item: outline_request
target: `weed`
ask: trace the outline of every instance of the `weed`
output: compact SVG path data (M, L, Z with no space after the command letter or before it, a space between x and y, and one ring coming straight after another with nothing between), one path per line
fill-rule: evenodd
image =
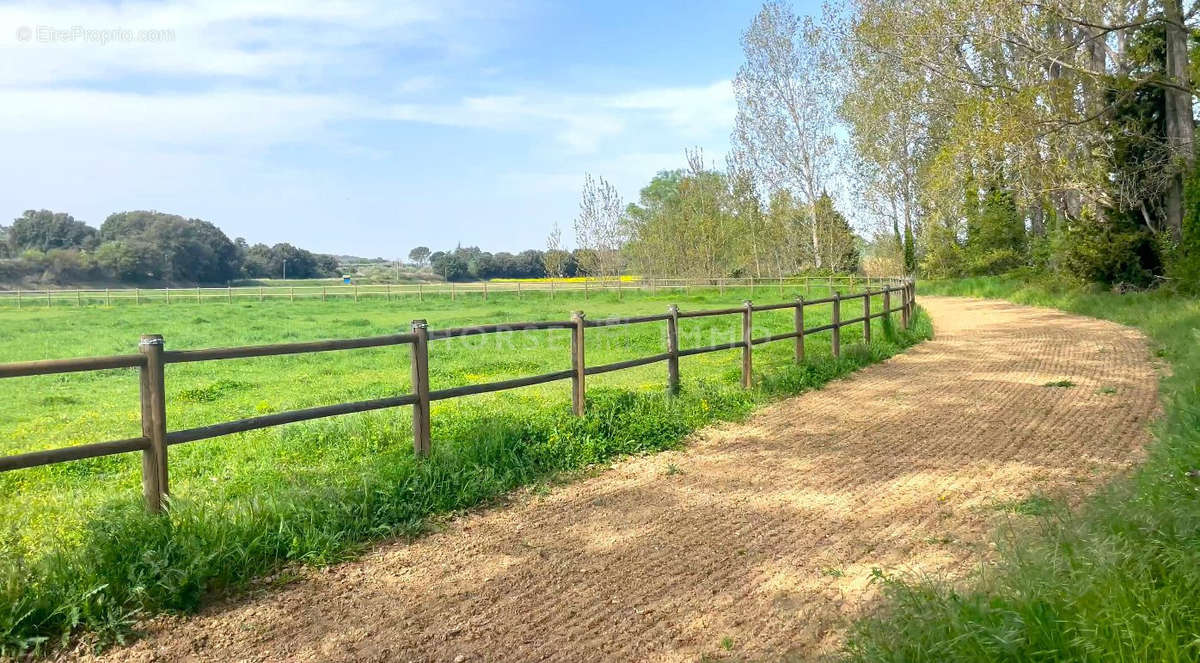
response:
M1044 515L1050 512L1054 506L1054 502L1050 499L1041 495L1033 495L1019 500L1004 502L996 504L994 508L1001 511L1023 515L1038 516Z
M1067 388L1074 387L1075 383L1067 379L1061 380L1048 382L1043 385L1044 387L1053 388Z

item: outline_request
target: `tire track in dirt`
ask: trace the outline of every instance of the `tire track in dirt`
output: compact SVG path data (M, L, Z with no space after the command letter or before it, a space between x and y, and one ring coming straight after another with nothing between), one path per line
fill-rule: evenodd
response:
M289 586L211 607L196 617L156 619L146 639L101 657L108 661L200 660L601 661L793 660L834 652L848 621L871 603L871 568L964 576L988 553L989 532L1007 516L996 505L1042 492L1078 499L1140 458L1156 408L1156 374L1144 338L1132 329L1093 319L992 301L925 297L920 301L934 319L937 338L825 388L769 406L744 423L717 426L695 435L688 448L620 462L598 476L556 489L546 497L522 492L507 505L454 519L444 530L414 542L379 545L360 560L306 575ZM1043 386L1068 379L1073 387Z

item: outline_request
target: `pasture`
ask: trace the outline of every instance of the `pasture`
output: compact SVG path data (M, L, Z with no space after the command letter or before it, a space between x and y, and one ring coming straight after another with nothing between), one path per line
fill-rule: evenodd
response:
M344 557L370 539L420 532L430 517L496 498L507 490L606 462L617 455L654 451L679 444L689 432L714 420L739 418L768 397L804 390L896 352L928 333L922 317L911 333L876 320L872 346L863 348L861 324L842 329L843 358L829 358L829 332L807 336L808 361L797 367L789 341L755 347L755 390L740 390L738 350L681 358L682 394L666 396L666 368L660 363L588 378L588 416L571 417L569 381L433 403L433 457L421 462L413 456L409 408L398 408L255 431L170 448L172 506L167 517L151 517L142 512L139 454L125 454L0 474L0 649L8 653L37 648L84 628L98 643L122 638L136 619L162 610L191 610L210 592L234 588L287 562L324 563ZM662 313L671 302L685 311L735 306L750 293L709 291L608 294L551 297L543 295L408 299L313 300L0 310L0 362L132 353L141 333L160 333L171 350L381 335L408 331L411 319L426 318L432 329L488 323L567 319L578 308L593 319ZM408 393L410 353L403 346L176 365L166 368L168 429L198 426L260 414ZM127 368L85 373L0 380L0 456L141 434L137 372ZM550 330L431 341L429 370L432 389L507 379L569 368L569 332ZM664 351L665 324L588 329L586 349L589 364L614 362ZM740 339L739 315L683 320L679 332L682 349ZM792 331L792 311L755 313L755 336ZM758 289L756 303L825 297L825 287L805 292ZM830 318L828 305L806 309L806 327L825 324ZM860 316L861 299L846 303L843 318Z

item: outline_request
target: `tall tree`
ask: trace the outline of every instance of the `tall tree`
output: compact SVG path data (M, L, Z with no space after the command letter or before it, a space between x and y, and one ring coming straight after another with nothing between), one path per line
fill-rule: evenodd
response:
M733 142L752 157L752 163L766 190L791 189L811 208L830 185L834 167L837 130L837 108L840 98L840 61L830 32L808 17L801 18L781 2L767 2L756 16L742 38L745 61L733 82L738 108ZM815 232L808 237L814 255L818 261L822 259L820 238Z
M542 256L542 265L547 277L554 278L561 278L565 275L565 271L570 255L563 247L561 226L555 222L547 238L546 249Z
M411 261L420 267L426 264L432 251L426 246L419 246L414 248L410 251L408 256Z
M603 178L594 178L587 173L581 195L580 210L574 221L576 244L581 250L579 269L586 275L607 278L614 278L620 275L623 265L621 251L626 239L626 227L623 216L624 202L614 186Z

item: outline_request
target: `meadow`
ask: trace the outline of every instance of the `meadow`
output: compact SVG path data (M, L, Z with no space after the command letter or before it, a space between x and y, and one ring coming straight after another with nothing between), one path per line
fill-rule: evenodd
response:
M1073 511L1064 504L1043 498L1027 503L1030 521L998 533L999 563L984 568L973 582L953 587L935 578L879 577L888 599L876 614L858 624L848 644L849 661L1200 661L1200 553L1200 300L1165 289L1121 295L1049 279L987 277L920 283L920 293L985 297L1053 308L1115 321L1144 331L1156 356L1171 366L1161 381L1163 412L1144 463Z
M876 319L872 345L863 346L861 324L843 328L843 358L830 358L828 331L807 338L807 362L795 365L790 341L755 346L755 390L739 389L740 354L736 350L682 358L682 393L668 396L664 363L588 377L588 415L571 417L569 381L439 402L432 405L433 453L423 462L412 455L410 408L398 408L255 431L170 447L171 506L165 518L146 515L141 500L139 454L127 454L0 473L0 655L45 650L81 633L96 647L126 638L139 619L163 612L195 610L206 597L242 588L253 579L291 564L324 564L347 558L371 541L390 536L419 534L437 516L496 499L515 487L554 481L626 454L653 452L680 444L690 432L714 420L741 418L767 399L803 391L899 351L929 334L929 322L919 315L912 331L904 330ZM544 295L406 299L131 304L0 311L0 362L132 353L141 334L161 333L169 350L382 335L408 330L412 319L427 319L432 329L495 322L565 319L578 308L592 319L661 313L673 302L685 311L736 306L749 291L594 294L589 297ZM409 392L409 348L398 347L169 365L166 376L169 431L261 414ZM0 380L0 455L141 435L137 372L117 370ZM431 342L429 366L432 389L524 376L569 368L569 331L507 333ZM665 322L587 330L586 351L589 366L655 354L665 349ZM680 321L682 349L740 339L739 315ZM756 312L755 336L792 330L792 311ZM810 292L757 289L756 303L823 297L828 291L815 286ZM806 327L828 323L829 305L806 309ZM861 299L844 304L843 319L861 315Z

